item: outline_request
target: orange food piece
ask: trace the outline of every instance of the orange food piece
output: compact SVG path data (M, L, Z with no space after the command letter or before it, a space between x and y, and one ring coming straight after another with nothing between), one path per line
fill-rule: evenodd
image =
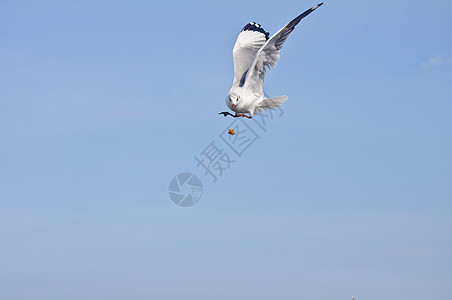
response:
M233 135L237 132L232 129L229 129L228 131L228 135L229 134Z

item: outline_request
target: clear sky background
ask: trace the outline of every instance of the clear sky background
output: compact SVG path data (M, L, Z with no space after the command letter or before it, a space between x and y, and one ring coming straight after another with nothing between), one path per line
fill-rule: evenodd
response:
M287 94L290 99L283 105L284 115L272 121L240 158L232 156L236 160L215 184L196 165L195 158L213 141L227 150L218 135L233 121L216 114L227 109L224 100L233 80L232 48L239 31L247 22L256 21L272 34L316 1L18 1L0 0L0 299L351 299L353 294L358 299L451 299L452 289L452 0L416 1L328 1L299 24L282 49L278 66L267 75L265 89L272 96ZM167 193L169 181L179 172L195 172L205 187L201 200L191 208L180 208L171 202Z

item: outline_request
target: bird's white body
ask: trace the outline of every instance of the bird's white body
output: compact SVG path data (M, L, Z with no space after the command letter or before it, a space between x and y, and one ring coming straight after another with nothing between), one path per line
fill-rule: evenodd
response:
M253 114L255 109L264 99L264 94L256 93L249 89L245 89L242 87L232 87L227 96L226 101L227 106L233 111L237 113L248 113ZM228 99L234 99L235 95L241 101L237 101L237 104L233 106L233 102Z
M234 69L234 78L232 86L226 98L226 103L229 108L236 113L235 115L225 112L219 113L225 116L229 114L234 117L246 117L251 118L254 113L279 107L283 103L289 98L286 96L282 96L271 98L264 97L263 87L266 70L271 67L275 67L278 59L280 50L290 34L299 22L323 3L321 3L308 10L298 16L277 32L270 38L268 33L258 24L254 22L245 25L238 37L233 49Z

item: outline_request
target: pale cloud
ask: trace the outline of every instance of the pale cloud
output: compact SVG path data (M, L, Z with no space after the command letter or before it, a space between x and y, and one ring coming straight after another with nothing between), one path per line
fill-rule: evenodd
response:
M424 62L423 61L422 66L426 68L438 66L443 65L447 65L452 66L452 57L448 58L449 59L443 58L439 55L432 57L427 61L429 62Z

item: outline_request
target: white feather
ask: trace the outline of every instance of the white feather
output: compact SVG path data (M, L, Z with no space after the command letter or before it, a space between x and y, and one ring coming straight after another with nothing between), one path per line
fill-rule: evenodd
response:
M247 30L241 32L238 37L233 49L234 71L234 75L233 86L239 86L242 78L244 74L249 68L253 61L258 51L266 41L265 34L257 31L251 31Z

